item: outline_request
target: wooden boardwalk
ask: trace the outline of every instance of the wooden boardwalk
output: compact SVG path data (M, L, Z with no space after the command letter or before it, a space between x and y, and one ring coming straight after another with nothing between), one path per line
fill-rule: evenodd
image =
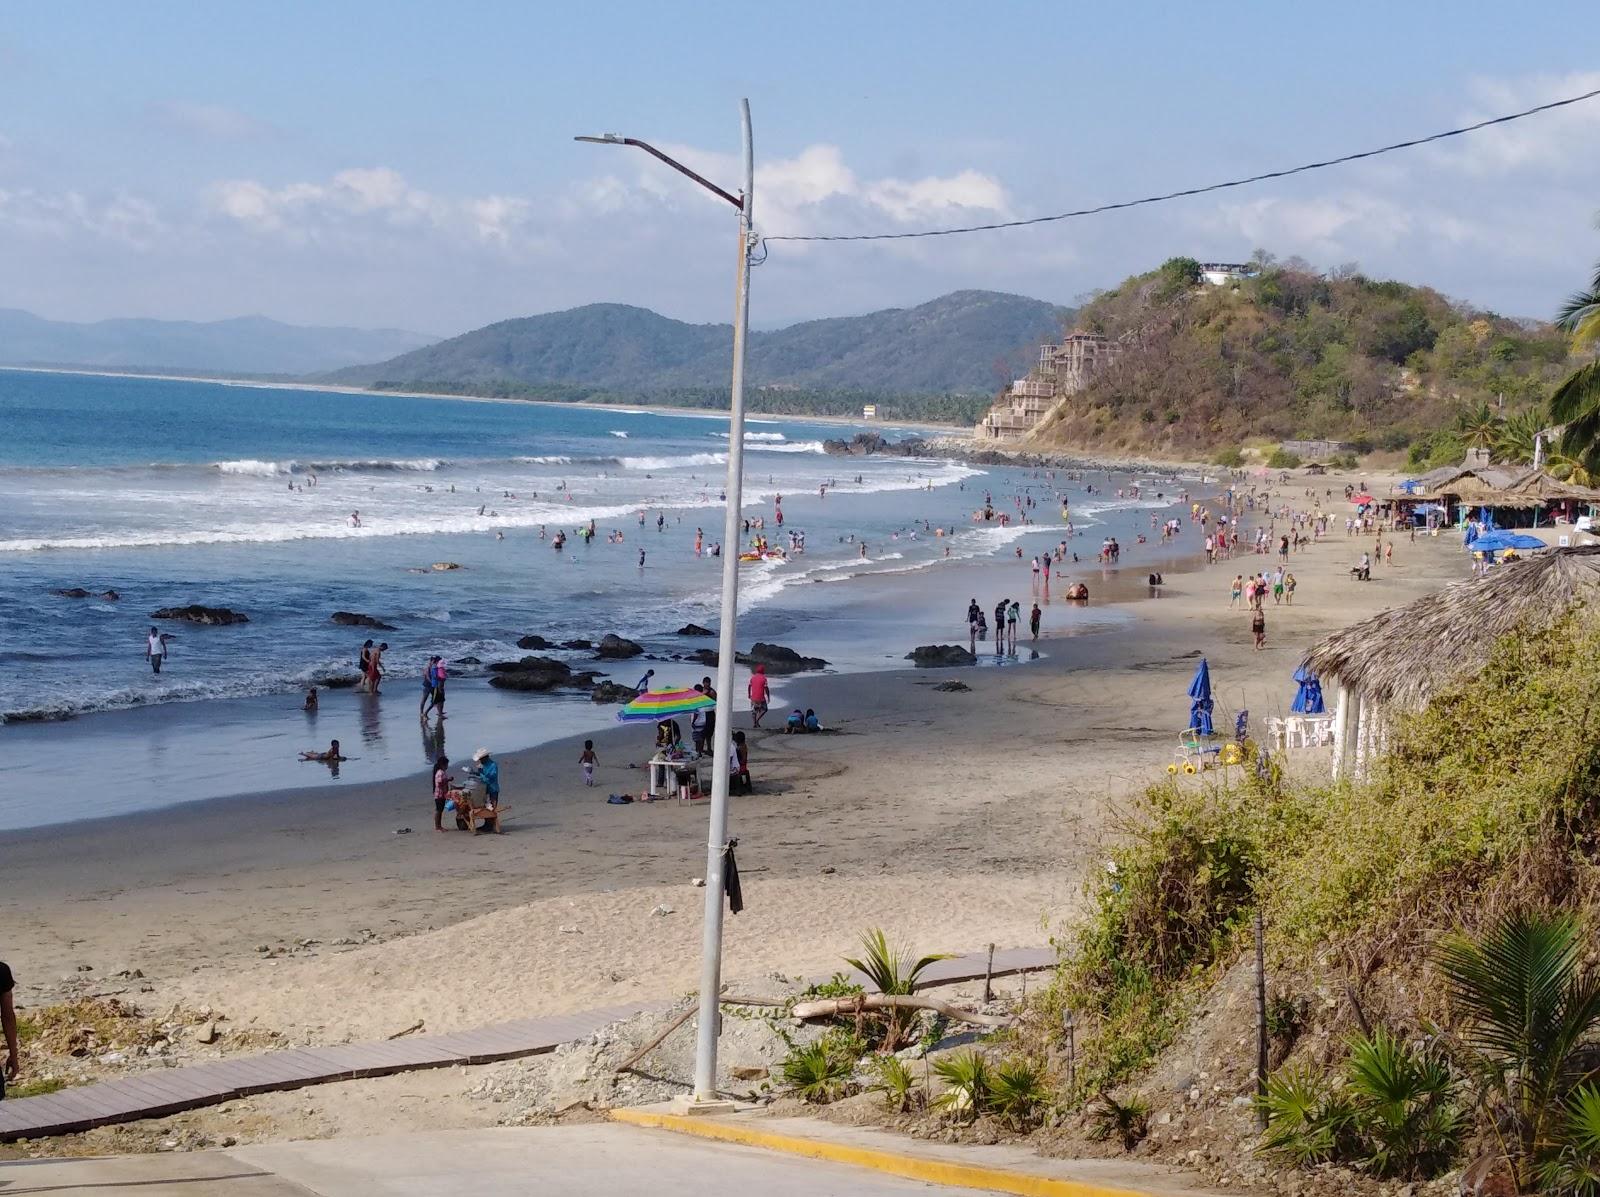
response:
M258 1093L451 1065L476 1065L549 1052L562 1043L584 1039L612 1023L642 1014L667 1010L676 1003L657 1001L600 1008L562 1015L505 1022L471 1030L393 1040L288 1049L251 1056L230 1057L199 1065L146 1069L112 1081L64 1089L51 1094L0 1102L0 1141L73 1133L104 1125L173 1114ZM924 973L924 985L964 981L984 977L987 954L975 954L938 962ZM1013 949L994 953L994 976L1050 968L1056 955L1048 949Z

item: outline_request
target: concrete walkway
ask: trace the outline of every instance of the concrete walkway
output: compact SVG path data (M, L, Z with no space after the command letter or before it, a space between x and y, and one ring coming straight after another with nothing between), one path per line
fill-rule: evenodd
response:
M145 1069L112 1081L60 1090L52 1094L0 1102L0 1141L73 1133L99 1126L168 1115L259 1093L437 1067L480 1064L549 1052L562 1043L585 1039L606 1025L643 1013L668 1009L672 1003L661 1001L617 1006L404 1039L284 1050L252 1056L232 1056L196 1066ZM986 953L954 957L936 963L924 972L922 987L983 978L990 964ZM1053 967L1056 957L1052 949L1036 948L995 952L992 975L998 976ZM2 1187L0 1197L11 1197Z
M981 1189L935 1186L851 1167L608 1124L440 1132L362 1140L330 1140L231 1149L227 1151L0 1164L0 1195L7 1197L319 1197L524 1197L547 1194L563 1197L704 1197L708 1193L760 1193L762 1197L907 1197L918 1194L981 1197Z

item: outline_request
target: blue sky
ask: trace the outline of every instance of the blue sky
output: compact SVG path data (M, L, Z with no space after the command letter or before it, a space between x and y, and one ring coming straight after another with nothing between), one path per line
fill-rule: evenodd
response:
M734 187L738 98L751 98L757 134L757 222L766 233L899 230L1045 213L1268 169L1424 133L1600 85L1600 39L1587 6L1403 5L949 3L666 4L67 3L31 6L0 33L0 303L67 320L129 315L209 319L259 312L294 322L400 326L448 334L506 317L603 300L638 303L690 321L727 319L733 250L732 215L637 152L572 143L572 133L617 131L652 140ZM761 325L916 303L957 287L1003 288L1065 303L1174 254L1243 259L1254 247L1438 286L1448 294L1512 314L1546 316L1600 258L1600 101L1468 139L1293 180L1131 212L982 237L870 246L775 246L753 285L752 316Z

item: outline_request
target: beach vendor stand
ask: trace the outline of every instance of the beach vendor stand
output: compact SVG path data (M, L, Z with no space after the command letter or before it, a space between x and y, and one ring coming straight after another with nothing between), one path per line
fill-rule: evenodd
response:
M681 798L703 793L698 757L676 745L669 745L658 750L647 763L646 797L664 796L676 789ZM617 712L618 722L659 723L678 715L715 709L715 700L695 689L665 689L647 691L637 696Z

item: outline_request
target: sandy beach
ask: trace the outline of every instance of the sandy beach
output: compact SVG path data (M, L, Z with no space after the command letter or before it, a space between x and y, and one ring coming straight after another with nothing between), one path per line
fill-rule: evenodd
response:
M583 788L573 738L503 758L507 835L434 834L426 778L234 798L132 816L25 831L9 836L0 921L24 1006L78 992L122 993L145 1008L210 1005L235 1025L274 1029L301 1043L387 1035L422 1020L431 1029L467 1013L476 1023L688 991L697 977L706 811L698 804L607 805L606 793L640 791L650 730L613 727L593 734L601 760L596 789ZM783 701L817 708L833 732L809 737L751 734L756 794L732 800L747 910L728 920L725 976L830 973L871 924L929 951L1043 944L1071 914L1122 797L1163 777L1187 710L1185 691L1201 652L1211 661L1220 723L1247 707L1256 733L1292 699L1291 673L1307 646L1330 631L1464 575L1466 564L1454 536L1397 540L1393 562L1363 585L1347 572L1370 538L1345 538L1341 478L1327 477L1337 521L1328 538L1290 558L1299 586L1293 606L1267 606L1268 648L1253 651L1247 614L1227 604L1232 575L1276 560L1247 552L1210 566L1193 559L1150 598L1138 563L1125 564L1110 592L1142 596L1102 631L1042 638L1043 659L1021 668L939 669L789 679ZM990 563L995 586L1016 590L1026 563ZM1277 488L1280 501L1303 502L1303 485ZM949 643L962 638L956 597ZM138 981L111 979L124 969L144 974ZM951 679L970 689L939 691Z

